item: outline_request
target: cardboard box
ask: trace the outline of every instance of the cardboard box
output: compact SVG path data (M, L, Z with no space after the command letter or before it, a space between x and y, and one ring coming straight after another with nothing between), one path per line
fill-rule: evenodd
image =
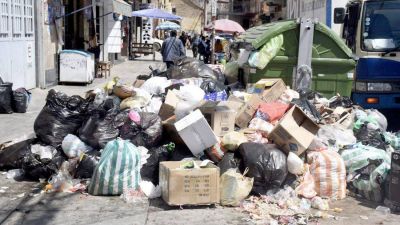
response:
M269 139L273 140L281 149L287 153L292 152L300 155L305 152L310 145L313 140L319 129L319 126L312 121L301 109L294 105L285 115L276 126L269 135Z
M177 131L174 125L174 124L176 121L176 117L174 116L172 117L171 117L166 120L162 121L163 130L163 134L167 134L169 139L169 140L173 141L176 145L180 144L184 145L185 143L184 142Z
M174 114L176 106L180 100L179 99L175 94L173 91L169 90L167 93L164 103L161 106L160 110L158 114L162 120L162 121L166 120L176 114Z
M169 205L206 205L219 203L220 199L219 181L220 177L220 173L219 168L209 162L206 168L190 169L181 169L180 166L186 162L179 161L178 162L170 161L160 163L160 172L159 170L160 178L159 183L161 187L163 200ZM198 165L202 162L194 162Z
M196 110L180 120L175 123L175 127L180 136L192 153L196 156L202 153L206 149L213 146L214 144L218 143L217 137L215 135L213 131L203 115L200 110Z
M260 79L255 85L255 89L260 91L259 92L261 93L261 99L268 103L273 102L279 99L279 97L283 94L286 89L286 85L282 79Z
M135 88L139 88L144 84L146 80L137 79L133 84L133 85Z
M199 108L202 113L214 132L218 136L223 136L227 133L234 131L236 116L238 112L230 107L237 108L238 103L234 102L224 101L219 103L215 102L206 102Z
M262 104L264 102L258 95L254 94L253 94L249 101L245 103L245 104L241 109L238 114L235 121L236 125L243 129L248 127L249 122L250 122L257 110L261 103Z

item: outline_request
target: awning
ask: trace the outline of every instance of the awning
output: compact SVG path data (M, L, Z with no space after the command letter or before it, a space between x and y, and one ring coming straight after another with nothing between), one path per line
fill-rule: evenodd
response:
M175 15L162 10L157 8L152 8L154 9L148 9L136 11L131 12L132 16L141 17L154 18L158 19L173 20L180 20L183 18Z
M120 14L124 16L131 17L132 7L131 5L121 0L114 0L112 1L113 7L113 12L116 13Z

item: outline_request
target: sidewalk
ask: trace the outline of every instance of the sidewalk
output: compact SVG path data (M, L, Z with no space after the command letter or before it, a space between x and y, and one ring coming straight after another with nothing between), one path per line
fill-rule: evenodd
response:
M120 77L124 82L133 83L138 75L151 73L149 68L150 64L154 68L163 64L161 60L161 54L156 54L156 61L152 61L152 56L147 56L131 61L127 61L117 64L112 67L110 79L99 78L95 79L91 85L60 85L46 89L40 89L38 88L31 90L32 94L32 99L28 109L27 113L21 114L16 113L12 114L0 114L0 143L16 139L24 135L28 135L33 133L33 125L36 118L45 104L45 100L48 92L51 89L55 89L63 92L69 95L80 95L84 97L85 92L97 88L102 88L104 84L114 76Z

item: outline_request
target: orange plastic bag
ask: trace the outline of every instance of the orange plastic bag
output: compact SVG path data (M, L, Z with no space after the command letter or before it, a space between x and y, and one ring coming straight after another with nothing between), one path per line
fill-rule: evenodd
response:
M344 161L340 155L336 152L331 150L324 150L322 151L316 151L308 153L308 161L310 164L310 171L313 177L315 186L315 190L320 197L327 198L342 199L346 197L346 170L345 166Z
M274 122L281 119L286 112L290 107L290 105L279 102L275 102L271 103L264 103L260 105L256 114L256 117L260 118L266 121L273 122Z

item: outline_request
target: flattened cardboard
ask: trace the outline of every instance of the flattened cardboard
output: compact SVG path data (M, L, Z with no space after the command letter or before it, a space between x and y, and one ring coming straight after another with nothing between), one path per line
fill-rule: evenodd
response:
M165 100L166 101L162 104L158 115L159 115L162 120L162 121L166 120L171 117L175 115L174 113L177 103L178 105L179 99L175 94L173 91L169 90L167 93Z
M169 205L206 205L219 203L220 199L219 181L220 173L219 168L214 165L209 163L206 168L194 169L180 169L180 166L186 162L180 161L170 161L166 162L161 162L159 171L160 177L159 183L161 187L163 200ZM196 161L197 166L201 164L201 161Z
M245 104L241 109L238 114L235 121L236 125L243 129L248 127L249 122L250 122L258 108L264 101L257 95L255 94L253 94L249 101L245 103Z
M303 154L310 145L313 140L319 129L319 126L316 124L309 118L306 115L301 109L294 105L285 115L276 126L269 135L269 139L273 140L282 150L286 153L292 152L298 155Z
M235 124L235 120L237 112L229 107L229 103L221 102L222 103L218 104L211 118L211 126L214 132L217 136L223 136L228 133L234 131Z
M180 136L192 153L196 156L202 153L206 149L213 146L214 144L218 143L218 140L210 126L204 117L200 110L196 110L180 120L175 123L175 127Z
M253 94L249 101L245 103L245 106L240 110L236 119L236 125L243 129L247 127L261 103L270 103L275 101L279 99L279 97L283 94L286 89L285 84L282 79L262 79L256 83L255 86L263 90L260 95Z
M286 85L282 79L262 79L255 84L256 88L264 87L264 89L261 93L261 97L264 101L268 103L273 102L279 99L286 89Z

